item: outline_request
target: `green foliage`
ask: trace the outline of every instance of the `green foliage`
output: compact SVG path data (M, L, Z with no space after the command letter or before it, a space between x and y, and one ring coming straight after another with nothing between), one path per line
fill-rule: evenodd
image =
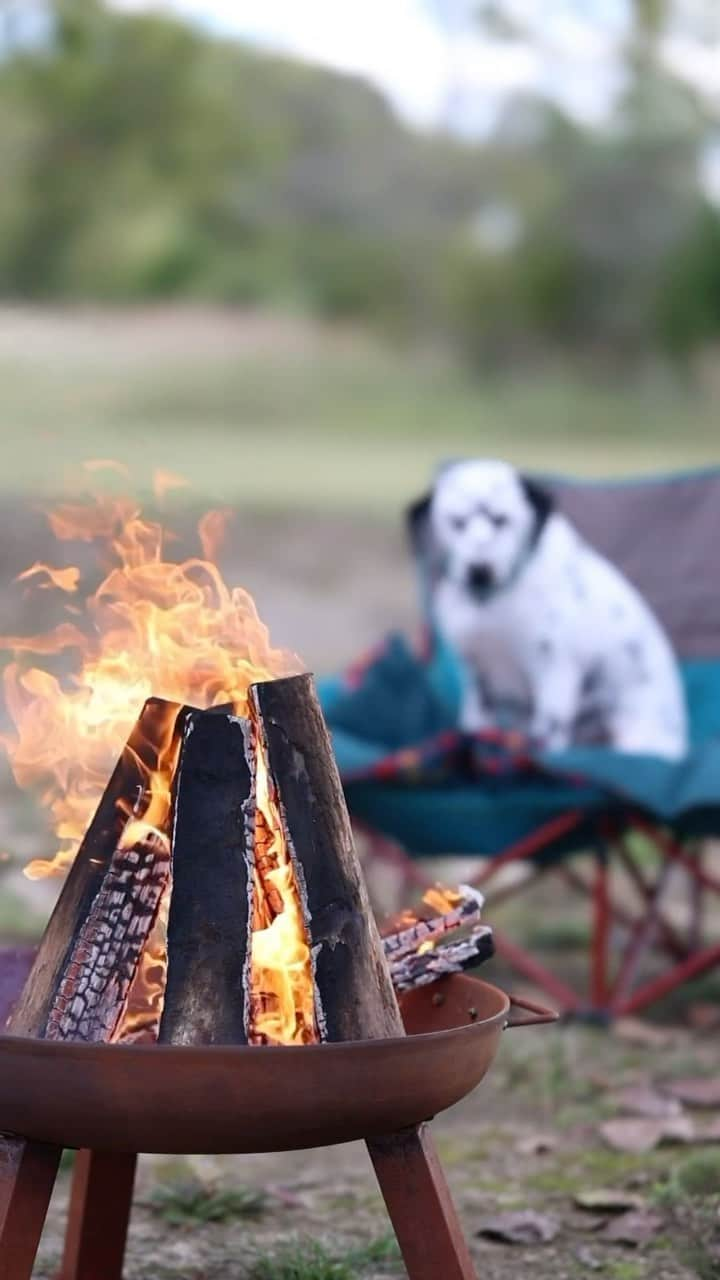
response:
M394 1237L381 1237L355 1249L340 1254L313 1240L302 1240L291 1243L278 1250L259 1256L250 1272L251 1280L354 1280L362 1270L375 1264L399 1259L399 1251Z
M655 321L660 342L673 353L684 356L704 342L712 339L720 333L720 217L714 209L706 206L701 209L687 236L665 266L658 291Z
M191 1176L159 1184L153 1190L149 1198L149 1208L166 1222L175 1225L224 1222L236 1218L258 1217L265 1211L268 1201L266 1193L260 1190L243 1187L214 1188Z
M720 1198L720 1152L710 1149L695 1152L681 1161L673 1168L667 1181L658 1188L657 1197L661 1203L672 1204L687 1198Z
M511 103L492 138L476 144L414 132L399 121L378 93L360 80L258 53L157 13L117 11L98 0L50 0L51 34L47 43L0 59L0 295L30 298L93 298L114 301L185 297L308 308L333 319L358 318L395 333L450 338L481 369L566 354L635 365L657 348L680 360L720 335L720 219L698 191L698 159L710 129L689 89L671 77L658 53L668 7L657 0L638 1L626 52L628 83L611 129L592 133L572 124L554 107L526 96ZM502 248L475 231L494 204L508 208L518 223L517 238ZM502 4L481 6L484 22L507 23Z

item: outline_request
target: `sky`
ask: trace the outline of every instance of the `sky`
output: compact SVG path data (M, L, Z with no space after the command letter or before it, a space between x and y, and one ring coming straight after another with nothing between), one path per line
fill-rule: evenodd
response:
M624 81L619 51L629 26L629 0L504 0L503 10L523 28L522 40L477 33L467 19L472 0L363 0L358 4L335 0L111 0L117 9L134 10L153 8L173 12L213 29L307 60L364 76L384 92L402 116L421 128L449 125L461 132L481 133L490 127L511 91L538 92L555 101L581 121L592 125L606 118ZM663 54L670 67L720 104L720 29L709 34L702 24L703 0L677 0L676 17L664 39Z

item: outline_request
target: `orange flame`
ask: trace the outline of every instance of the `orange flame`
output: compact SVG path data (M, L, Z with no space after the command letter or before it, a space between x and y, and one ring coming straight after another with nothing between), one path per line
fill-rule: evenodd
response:
M306 1044L318 1040L315 1018L312 964L301 897L262 743L257 733L255 787L256 809L256 831L254 877L254 913L251 943L251 1017L250 1040L256 1043Z
M61 845L52 861L38 859L27 868L31 877L64 872L73 860L114 764L146 699L153 696L202 708L232 702L238 714L247 716L249 684L302 669L296 657L271 647L266 627L260 622L251 596L240 588L230 589L210 559L192 558L178 564L165 556L165 532L159 524L142 519L137 505L129 499L100 496L86 504L64 504L48 516L58 539L99 540L111 566L97 590L86 599L77 619L36 637L0 637L0 645L16 655L4 672L5 698L17 732L6 744L16 780L22 787L39 783ZM24 653L53 657L68 650L79 653L80 671L63 679L44 666L28 666L19 660ZM201 522L206 543L214 541L206 531L213 523L206 518ZM145 816L155 826L162 829L162 816Z
M203 556L178 562L167 557L167 533L158 523L144 519L134 500L103 495L84 503L64 503L48 515L56 538L98 543L107 572L97 589L72 610L74 618L37 637L0 637L0 644L15 656L4 672L5 697L17 734L5 743L19 785L39 784L60 845L52 859L34 859L25 872L31 878L63 873L73 861L114 765L146 700L153 696L169 703L148 760L134 759L144 783L137 808L127 814L120 846L130 847L152 831L169 847L168 824L177 748L173 711L182 704L205 708L231 702L237 715L249 717L249 685L303 669L296 657L273 647L248 592L227 586L214 560L229 513L209 512L198 526ZM315 1038L312 967L299 893L262 751L258 748L256 773L258 832L264 853L263 874L255 872L255 928L251 956L253 1037L263 1041L304 1043ZM167 895L160 907L115 1039L140 1039L159 1021L166 963ZM20 578L76 591L81 571L35 565ZM68 653L77 655L79 671L58 675L51 665L28 665L26 654L56 660ZM164 473L156 478L156 491L162 494L180 478Z

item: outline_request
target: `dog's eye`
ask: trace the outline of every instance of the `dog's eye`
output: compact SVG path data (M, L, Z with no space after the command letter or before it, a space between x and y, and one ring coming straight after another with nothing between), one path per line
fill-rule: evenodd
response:
M509 520L508 516L502 513L496 513L491 517L493 525L497 529L505 528L509 524Z
M458 532L463 530L466 524L466 520L464 517L455 515L450 518L450 522L453 528Z

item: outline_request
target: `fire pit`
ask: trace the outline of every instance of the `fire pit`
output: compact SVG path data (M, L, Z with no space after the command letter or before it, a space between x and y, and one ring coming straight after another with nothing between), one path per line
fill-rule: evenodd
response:
M382 1040L300 1047L130 1046L54 1042L11 1036L0 1037L0 1171L0 1277L4 1280L29 1278L63 1147L78 1148L61 1280L117 1280L121 1276L137 1152L230 1153L305 1148L365 1138L411 1280L472 1280L475 1274L425 1122L466 1095L482 1080L494 1057L503 1028L554 1020L555 1015L522 1001L514 1001L493 986L466 975L452 975L400 998L406 1035ZM517 1021L512 1005L530 1014Z
M197 647L185 627L179 652L186 676L170 686L202 697L203 711L171 697L147 700L84 836L0 1043L0 1263L0 1280L28 1280L63 1147L79 1148L61 1280L119 1280L130 1211L136 1153L244 1153L365 1140L412 1280L469 1280L474 1271L424 1122L465 1095L485 1076L504 1027L553 1020L555 1014L515 1000L530 1015L517 1022L506 994L467 975L436 976L487 952L491 932L477 922L479 903L452 896L436 920L408 924L382 944L370 910L335 763L310 675L273 677L272 663L229 662L212 648L214 618L205 618ZM180 570L182 613L190 595L186 567L146 563L147 528L130 523L112 545L128 548L125 572L139 577L150 659L177 643L177 620L156 609L172 570ZM33 694L31 731L37 739L48 680L36 670L22 687ZM65 833L87 802L81 787L70 806L63 794L55 804ZM108 671L126 697L109 652L91 663L90 695ZM470 923L471 936L442 950L444 930ZM221 625L236 628L237 598L227 596ZM105 603L118 584L112 574L98 594Z

